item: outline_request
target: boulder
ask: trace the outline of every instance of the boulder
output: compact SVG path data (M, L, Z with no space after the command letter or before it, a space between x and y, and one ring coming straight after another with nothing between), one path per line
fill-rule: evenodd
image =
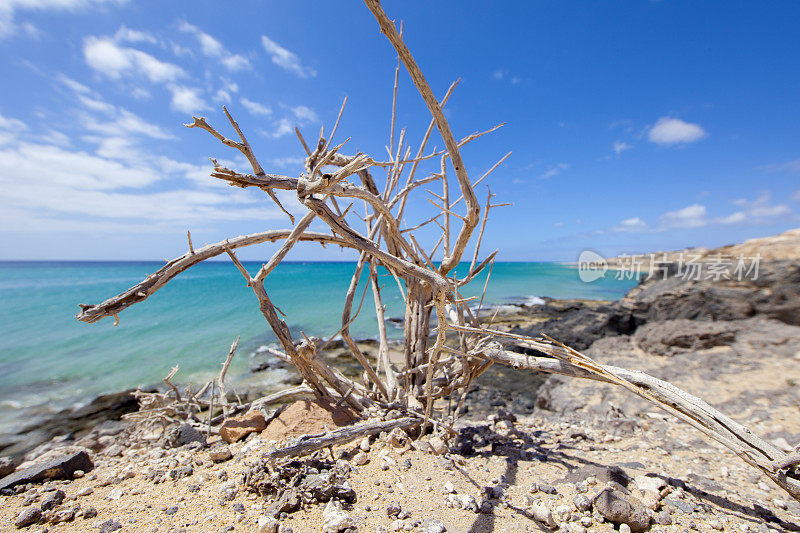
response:
M272 420L261 434L262 439L274 441L282 441L288 438L293 438L308 434L315 434L351 424L357 419L355 413L345 405L335 408L331 404L319 401L309 400L299 400L288 406L282 413Z
M254 432L258 432L263 430L267 427L265 418L263 414L260 410L253 410L242 415L228 418L224 421L219 431L220 437L228 443L232 443L237 441Z

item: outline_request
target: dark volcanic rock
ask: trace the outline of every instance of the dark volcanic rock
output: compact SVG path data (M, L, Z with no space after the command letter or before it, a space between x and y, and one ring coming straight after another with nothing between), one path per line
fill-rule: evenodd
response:
M0 439L0 448L6 456L19 457L43 443L47 442L57 436L83 432L99 425L108 420L119 420L123 414L138 411L138 402L132 394L133 390L128 390L122 392L100 395L86 405L73 410L66 409L22 428L16 435L8 435Z
M714 321L692 321L685 319L678 319L646 324L637 330L633 337L639 348L653 355L670 356L685 352L703 350L718 346L729 346L735 341L738 325L733 323Z
M68 455L38 464L18 471L10 475L0 479L0 490L24 483L36 483L53 479L72 479L74 473L77 469L86 472L91 471L94 466L88 454L82 451Z

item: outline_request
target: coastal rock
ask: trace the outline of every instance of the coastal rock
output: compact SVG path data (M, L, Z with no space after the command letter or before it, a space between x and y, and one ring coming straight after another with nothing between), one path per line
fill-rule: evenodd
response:
M260 410L253 410L245 414L229 418L225 420L220 428L219 433L220 437L228 443L236 442L251 433L261 431L266 428L266 421L263 414Z
M30 483L36 483L53 479L72 479L75 471L80 470L87 472L93 469L94 465L88 454L84 450L70 455L67 455L40 463L17 471L1 479L0 480L0 490L12 487L19 484Z
M730 346L735 340L738 329L737 325L729 322L705 321L693 321L685 319L678 319L646 324L637 330L633 337L635 342L641 349L650 354L662 356L671 356L681 353L708 349L719 346Z
M646 508L637 500L629 496L618 490L610 488L605 488L596 496L593 503L598 512L606 519L616 524L627 524L635 532L641 531L647 528L650 523L650 517Z
M356 419L355 414L344 405L334 409L333 405L318 401L306 400L299 400L288 406L283 412L273 419L261 434L261 439L276 441L281 441L287 438L297 437L306 434L315 434L325 431L325 428L332 429L350 424Z

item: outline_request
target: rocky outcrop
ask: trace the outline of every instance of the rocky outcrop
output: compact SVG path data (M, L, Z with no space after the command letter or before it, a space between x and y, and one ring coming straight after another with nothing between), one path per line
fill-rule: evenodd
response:
M94 465L88 454L84 451L80 451L72 454L63 456L36 464L27 468L22 469L1 479L0 480L0 490L13 487L20 484L41 482L46 480L59 479L72 479L76 471L88 472L93 469Z

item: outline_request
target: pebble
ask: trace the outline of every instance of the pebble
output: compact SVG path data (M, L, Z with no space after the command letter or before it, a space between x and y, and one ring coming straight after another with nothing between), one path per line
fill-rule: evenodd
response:
M451 494L456 492L455 487L453 483L449 481L446 481L443 486L443 493L446 494Z
M445 533L447 530L443 523L439 520L435 519L431 519L423 521L422 526L422 533Z
M587 511L591 510L592 506L592 502L585 494L579 494L573 499L573 503L578 511Z
M555 527L556 524L551 511L547 505L540 501L535 501L531 507L531 513L534 519L544 524L549 527Z
M788 505L786 501L776 498L777 499L773 499L773 504L777 507L784 510L788 508Z
M76 493L76 497L81 497L89 495L93 493L94 489L90 487L85 487Z
M359 451L353 458L353 464L360 466L367 464L369 461L369 457L365 452L361 451Z
M122 529L122 525L116 520L111 519L104 522L100 525L100 533L111 533L118 530Z
M359 449L364 452L369 452L370 450L370 442L368 437L363 437L359 444Z
M23 509L17 517L14 523L17 528L21 528L26 527L33 524L37 522L41 519L42 515L41 510L37 507L30 506Z
M391 503L387 506L386 511L388 516L391 517L396 517L400 514L401 510L402 510L400 505L396 503Z
M258 533L278 533L279 524L278 520L273 517L264 515L259 517L257 524L257 528Z
M116 488L111 490L107 497L107 499L112 500L119 500L123 495L124 494L122 490L118 488Z
M710 527L716 530L721 531L725 528L724 527L721 521L717 519L713 519L708 523Z
M209 450L208 454L211 461L216 462L221 462L226 461L232 458L232 454L228 445L220 444L213 447Z
M61 490L56 490L47 497L41 504L41 510L44 511L52 509L62 503L65 497L65 493Z

